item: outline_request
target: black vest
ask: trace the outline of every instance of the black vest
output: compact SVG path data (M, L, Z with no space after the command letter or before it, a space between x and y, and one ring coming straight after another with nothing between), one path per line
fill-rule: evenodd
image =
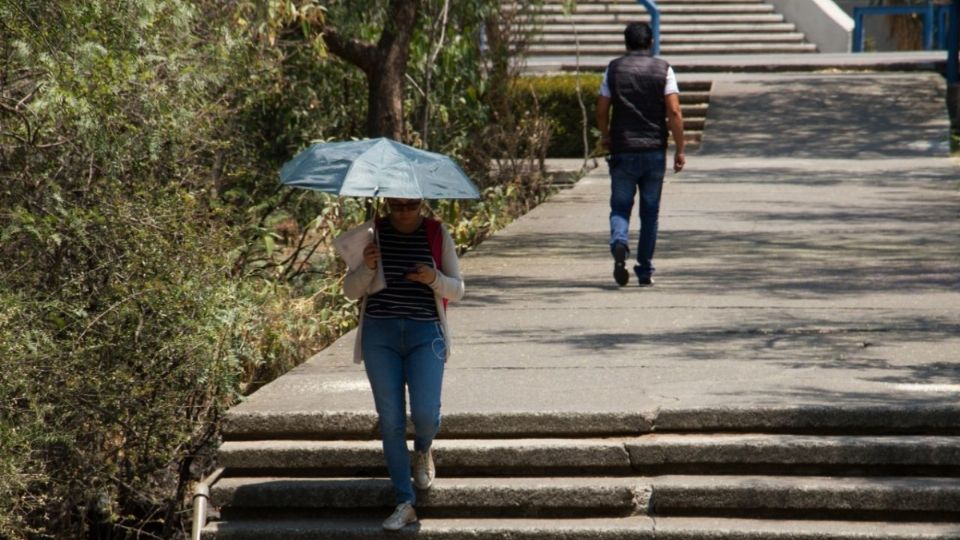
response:
M652 57L645 51L631 51L626 55L610 62L607 71L607 78L613 110L610 131L612 153L634 152L667 148L667 136L666 109L664 92L669 64L664 60Z

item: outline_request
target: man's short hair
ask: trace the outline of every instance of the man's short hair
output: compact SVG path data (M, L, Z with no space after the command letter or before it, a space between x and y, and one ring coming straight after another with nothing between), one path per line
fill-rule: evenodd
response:
M651 48L652 44L652 30L648 23L642 22L635 22L627 25L624 31L625 44L629 51L640 50L647 50Z

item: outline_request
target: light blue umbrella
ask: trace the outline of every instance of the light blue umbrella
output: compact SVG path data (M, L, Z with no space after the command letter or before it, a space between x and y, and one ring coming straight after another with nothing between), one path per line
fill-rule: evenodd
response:
M476 199L480 197L478 189L462 170L447 156L414 148L386 138L368 140L314 144L301 152L283 166L280 172L281 182L285 185L311 189L343 196L404 198L409 199Z

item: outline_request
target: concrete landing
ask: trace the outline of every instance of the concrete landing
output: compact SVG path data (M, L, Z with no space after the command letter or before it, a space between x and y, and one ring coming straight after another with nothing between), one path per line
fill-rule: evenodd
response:
M901 52L843 53L715 54L667 55L661 56L672 65L677 73L732 73L866 71L880 72L933 71L945 71L947 51L902 51ZM576 70L602 72L610 61L617 57L613 55L576 55L531 56L523 60L523 72L529 74L539 74L576 71Z
M664 190L654 288L616 287L607 243L608 175L604 165L488 240L462 259L467 295L449 309L454 350L444 378L443 411L449 425L468 431L470 423L565 418L589 431L594 414L635 420L634 430L683 426L740 429L779 421L829 425L850 410L878 429L927 417L931 423L957 426L960 379L960 167L947 153L948 122L942 77L929 73L892 74L810 74L728 75L715 84L701 152L689 156L686 172L668 175ZM320 416L361 419L372 430L373 403L362 367L352 363L352 333L229 411L228 425ZM815 411L801 420L790 411Z

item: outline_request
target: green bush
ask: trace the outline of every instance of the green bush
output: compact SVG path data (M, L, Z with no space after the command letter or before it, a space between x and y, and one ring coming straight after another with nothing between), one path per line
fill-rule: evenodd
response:
M586 111L586 125L588 129L588 149L592 150L596 142L595 127L595 110L602 74L582 74L529 77L520 78L515 85L513 90L518 110L537 110L550 120L551 133L547 156L557 158L584 158L583 128L584 124L584 113L578 98L577 86L579 77L580 92Z
M26 518L44 535L73 538L90 531L86 523L110 523L112 528L141 527L154 534L170 528L177 517L168 497L157 497L158 487L171 483L182 497L192 460L211 440L212 421L236 398L243 364L258 354L244 330L258 317L256 297L226 277L224 254L208 247L223 242L228 230L198 215L197 206L178 192L163 191L121 197L105 193L98 213L58 207L54 197L47 210L65 214L73 227L36 223L34 215L16 210L3 233L12 244L46 244L48 254L82 263L51 265L47 273L21 272L19 278L7 275L0 288L4 313L0 344L6 374L0 387L4 399L0 431L20 433L29 451L4 464L18 471L8 489L20 497L5 499L2 514L9 520ZM15 528L3 532L14 539L25 533ZM43 281L56 282L56 292L48 289ZM19 501L20 508L7 508L6 503Z
M250 218L245 203L276 187L276 166L246 120L283 89L274 83L258 94L249 90L250 72L266 78L286 56L254 39L237 10L212 1L150 0L59 2L27 0L0 4L0 162L0 258L10 263L0 274L0 510L0 538L170 537L184 529L188 485L207 465L219 415L257 377L279 371L303 357L302 328L318 324L315 314L288 308L302 302L287 284L275 285L237 275L235 256Z

